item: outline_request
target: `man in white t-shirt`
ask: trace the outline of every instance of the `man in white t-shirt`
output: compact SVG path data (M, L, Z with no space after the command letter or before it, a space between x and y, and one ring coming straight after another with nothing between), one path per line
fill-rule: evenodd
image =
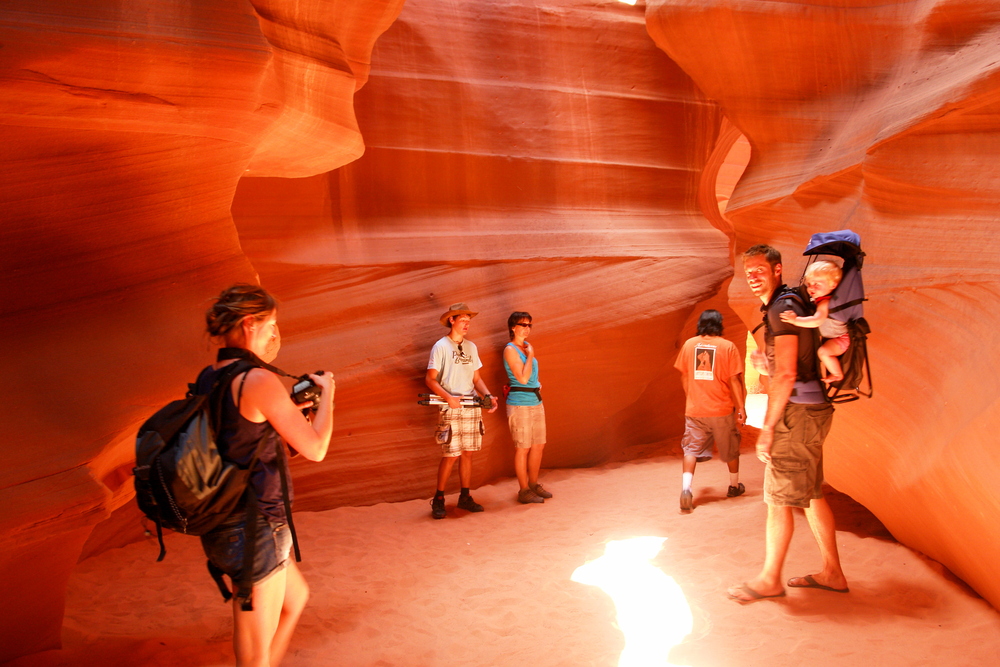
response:
M450 329L449 334L437 341L431 351L425 381L430 390L447 401L448 405L440 410L436 437L443 450L438 472L436 493L431 503L433 519L445 518L444 490L456 459L460 459L459 470L461 491L457 507L472 512L481 512L484 508L472 499L470 492L472 473L472 453L480 450L483 432L482 412L480 407L462 407L461 398L475 396L477 390L485 397L492 399L491 413L496 410L497 404L481 377L479 370L482 366L475 344L465 338L473 317L478 314L470 310L465 303L456 303L440 319L441 323Z

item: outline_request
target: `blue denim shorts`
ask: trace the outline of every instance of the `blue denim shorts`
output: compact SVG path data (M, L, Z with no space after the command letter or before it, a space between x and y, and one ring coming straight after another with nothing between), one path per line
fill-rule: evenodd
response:
M207 558L234 581L238 581L243 569L245 543L245 516L241 513L224 522L201 538L202 545ZM256 546L252 579L253 586L259 584L286 567L289 561L292 539L288 526L284 523L273 522L258 514L257 522Z

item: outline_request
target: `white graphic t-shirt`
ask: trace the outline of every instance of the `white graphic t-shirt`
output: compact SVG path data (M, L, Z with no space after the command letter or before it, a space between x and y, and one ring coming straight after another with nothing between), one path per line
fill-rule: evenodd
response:
M453 395L471 395L474 391L473 379L475 371L482 367L477 348L473 342L467 339L458 344L446 336L435 343L431 350L428 368L438 370L438 381L446 391Z

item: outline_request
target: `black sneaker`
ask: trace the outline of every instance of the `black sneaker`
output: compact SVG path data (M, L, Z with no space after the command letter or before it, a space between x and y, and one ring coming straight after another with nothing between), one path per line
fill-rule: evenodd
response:
M693 510L693 493L689 490L683 490L680 497L680 510L687 512Z
M730 498L739 496L745 493L745 487L742 482L737 484L739 486L729 486L728 488L727 497L731 497Z
M459 508L471 512L484 512L484 507L474 501L471 495L466 496L460 496L456 506Z
M432 517L435 519L442 519L446 517L445 502L443 496L433 498L431 502L432 512Z

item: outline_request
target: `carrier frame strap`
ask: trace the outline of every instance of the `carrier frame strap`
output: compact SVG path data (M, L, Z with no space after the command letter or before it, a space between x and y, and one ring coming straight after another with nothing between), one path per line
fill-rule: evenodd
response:
M861 298L855 299L845 303L841 304L829 309L829 313L833 313L841 311L854 306L862 304L869 299L861 297Z

